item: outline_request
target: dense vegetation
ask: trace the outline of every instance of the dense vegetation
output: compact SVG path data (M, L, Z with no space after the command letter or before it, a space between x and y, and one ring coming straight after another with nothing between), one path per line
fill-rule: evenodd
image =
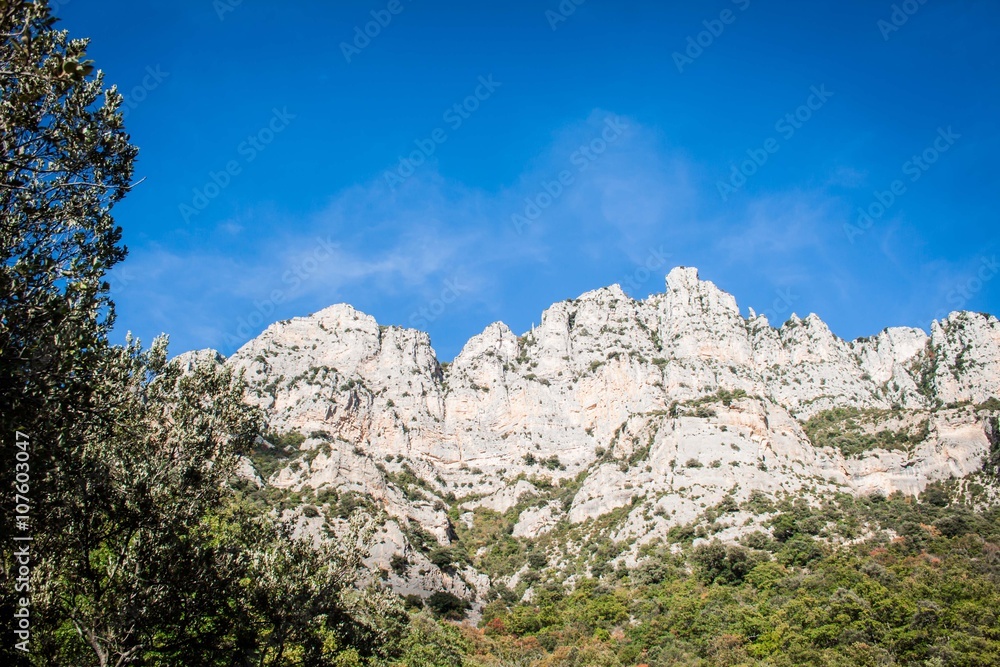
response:
M115 314L104 276L127 254L110 210L129 190L136 151L123 127L120 94L104 88L101 74L86 58L86 43L57 30L46 2L0 2L0 363L0 441L5 509L0 515L0 665L55 665L345 665L382 660L397 652L405 617L396 597L358 583L369 524L361 513L324 547L298 537L269 510L230 485L238 458L255 450L262 417L245 403L243 381L209 362L189 369L168 361L165 338L144 349L135 340L118 347L107 340Z
M929 420L923 419L917 424L897 430L879 427L880 423L893 416L898 418L902 413L883 410L865 410L849 407L841 407L820 412L807 420L803 426L810 440L816 447L832 447L838 449L846 457L858 457L867 452L874 449L909 451L916 445L927 439L929 431Z
M477 626L462 621L472 605L445 590L401 601L368 578L361 562L378 513L370 497L328 490L288 493L234 476L240 456L250 457L265 476L317 454L300 450L303 434L262 432L261 414L245 405L243 381L209 362L189 369L168 361L166 342L109 344L114 312L104 277L126 254L110 210L128 191L136 152L122 126L121 100L86 59L86 43L56 31L46 3L14 0L0 4L0 249L0 454L8 464L27 451L26 482L4 471L4 498L27 495L25 521L1 511L0 662L5 665L281 666L296 667L387 665L414 667L537 665L1000 665L1000 516L993 497L1000 449L995 441L987 469L977 481L932 485L919 498L838 496L817 507L793 498L753 497L741 506L728 497L690 525L673 527L662 541L642 546L639 562L627 567L619 559L630 545L610 537L633 509L629 505L577 526L564 523L534 540L512 536L520 511L552 502L568 507L584 478L554 484L544 476L531 478L538 493L505 513L476 509L470 527L451 511L459 540L444 548L415 523L403 530L432 563L457 576L467 562L497 580L519 574L513 589L496 584ZM844 410L820 414L805 426L813 441L855 455L875 447L910 447L927 425L894 432L869 428L880 415ZM279 518L290 509L337 523L322 545L299 537ZM723 518L739 512L758 517L760 527L737 545L712 540ZM433 495L431 486L406 465L386 477L413 499ZM14 535L31 534L29 588L17 590ZM727 405L743 395L724 393L670 409L675 414L709 415L713 401ZM20 599L31 601L28 652L13 645ZM532 461L543 471L562 467L557 457Z
M995 509L980 512L951 499L948 488L931 486L918 501L898 495L858 500L843 495L817 509L787 500L772 512L773 537L756 532L740 546L709 542L674 550L664 543L644 547L645 559L635 568L612 568L599 578L582 577L572 591L553 581L538 585L529 603L501 596L488 605L481 628L437 632L441 652L434 661L412 664L677 665L821 664L826 665L1000 665L1000 513ZM870 532L865 541L832 548L829 542ZM460 646L465 662L447 656L447 646Z
M469 527L452 512L459 539L450 548L442 548L430 537L412 533L409 540L435 563L456 575L467 562L498 580L521 572L513 590L495 582L481 620L474 624L460 621L468 610L468 602L441 591L426 599L408 597L409 621L395 652L385 664L413 667L532 665L546 666L723 665L1000 665L1000 511L995 502L995 479L986 471L971 479L932 484L917 499L900 494L859 498L842 493L817 506L790 495L777 501L758 493L742 504L726 498L690 525L674 527L664 539L641 546L637 565L614 563L631 544L610 539L634 507L628 506L582 524L561 523L551 532L532 539L511 536L519 514L532 507L573 497L582 479L551 485L542 476L529 479L540 491L504 513L478 508ZM734 545L711 538L718 525L737 513L754 515L759 527Z

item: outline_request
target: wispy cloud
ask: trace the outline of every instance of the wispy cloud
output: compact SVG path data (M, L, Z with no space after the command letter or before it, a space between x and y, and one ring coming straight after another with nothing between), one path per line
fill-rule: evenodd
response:
M556 134L552 143L510 184L489 192L443 176L429 164L393 191L380 178L335 192L321 208L305 216L291 216L264 202L218 224L214 242L191 245L190 251L151 246L135 250L128 261L128 272L137 277L115 293L122 315L120 328L174 331L177 350L213 346L227 354L275 320L309 313L336 302L353 303L388 324L427 326L447 357L492 319L535 319L538 312L524 312L524 294L555 300L560 289L584 291L617 281L656 251L679 265L700 257L713 266L713 279L726 290L744 288L748 274L765 283L752 306L766 310L778 291L824 290L849 308L857 308L856 295L864 289L855 268L875 251L886 264L907 265L895 241L879 253L878 242L860 248L845 241L841 226L852 217L850 204L829 188L861 182L864 174L848 166L841 167L823 188L767 193L722 206L702 167L668 145L660 133L635 121L599 110ZM514 222L533 203L539 210L522 228ZM894 233L887 226L872 237L883 242ZM810 309L811 299L797 295L795 307ZM625 129L610 138L609 117ZM942 272L940 286L959 280ZM910 272L911 285L928 288Z

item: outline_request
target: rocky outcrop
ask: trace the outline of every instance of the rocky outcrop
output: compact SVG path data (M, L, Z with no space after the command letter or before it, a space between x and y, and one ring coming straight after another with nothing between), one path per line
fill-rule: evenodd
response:
M531 539L566 524L577 525L616 512L624 514L612 537L641 544L693 519L723 498L746 500L753 492L821 497L825 493L918 492L930 481L976 472L990 451L988 414L975 407L1000 393L1000 324L994 316L960 312L932 324L930 336L916 328L892 328L866 340L842 341L815 315L793 316L777 330L760 315L742 316L734 298L686 267L669 273L665 292L637 302L615 285L549 307L537 328L518 337L503 323L492 324L468 342L451 364L439 363L426 333L384 325L346 305L332 306L310 316L276 323L225 362L246 375L250 400L265 410L272 430L307 435L297 462L273 474L266 483L300 493L354 493L365 497L389 517L375 559L398 590L422 595L441 588L466 597L480 597L489 584L473 571L429 554L455 541L454 510L468 528L480 511L514 516L513 536ZM926 435L906 448L890 451L874 448L850 454L811 442L802 426L809 418L836 408L863 411L888 429L927 422ZM213 351L185 358L185 363L216 358ZM558 500L542 486L564 490Z

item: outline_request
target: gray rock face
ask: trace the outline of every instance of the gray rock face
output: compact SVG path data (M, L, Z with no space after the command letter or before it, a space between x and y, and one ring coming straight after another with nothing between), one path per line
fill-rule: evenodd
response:
M470 568L434 565L413 542L417 526L443 549L456 538L448 507L454 507L470 526L475 512L517 513L513 535L531 539L564 522L579 524L622 508L632 508L613 537L641 545L727 496L743 501L753 492L803 494L892 492L917 493L931 481L978 471L990 447L988 413L973 406L1000 395L1000 322L993 316L963 312L933 323L930 336L918 329L892 328L866 340L842 341L815 315L792 318L776 330L761 316L743 317L733 297L699 278L696 268L676 268L666 278L666 291L642 301L630 299L616 284L549 307L535 330L519 336L498 322L470 340L451 364L439 364L426 332L379 326L373 318L345 305L332 306L310 316L276 323L224 362L246 374L250 400L266 410L272 430L306 434L304 451L323 450L273 474L267 483L296 491L351 491L368 497L390 517L375 558L398 590L423 595L439 589L478 599L490 584ZM926 424L926 433L906 451L866 450L855 456L811 443L802 426L807 419L836 407L864 411L893 431ZM574 491L560 502L545 499L537 481ZM186 363L215 356L207 352L188 356Z

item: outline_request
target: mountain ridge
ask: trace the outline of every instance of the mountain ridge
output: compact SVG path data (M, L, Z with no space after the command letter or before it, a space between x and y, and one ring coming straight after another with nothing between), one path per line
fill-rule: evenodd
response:
M332 493L368 503L387 517L372 557L396 591L419 595L442 589L466 599L481 600L496 582L517 589L520 574L469 565L458 571L434 560L435 549L447 549L488 512L514 513L512 537L529 541L617 516L605 537L628 546L617 562L635 563L641 547L703 517L706 509L726 500L745 504L754 494L819 499L832 494L919 493L930 482L978 474L996 443L996 397L1000 392L1000 324L994 316L957 311L929 328L889 327L875 336L848 341L836 337L818 316L793 317L776 329L761 315L742 316L733 296L699 277L696 269L680 267L668 273L665 292L635 301L614 284L553 305L543 312L540 324L519 337L498 321L469 339L452 362L439 363L426 332L379 325L375 319L343 303L272 325L226 360L206 351L180 356L184 360L212 358L246 375L249 401L264 410L273 433L301 433L298 445L268 478L249 472L254 483L312 500ZM714 535L730 542L763 526L760 519L742 512ZM340 519L327 503L315 517L299 516L302 529L317 536ZM571 557L574 546L566 542L551 562Z

